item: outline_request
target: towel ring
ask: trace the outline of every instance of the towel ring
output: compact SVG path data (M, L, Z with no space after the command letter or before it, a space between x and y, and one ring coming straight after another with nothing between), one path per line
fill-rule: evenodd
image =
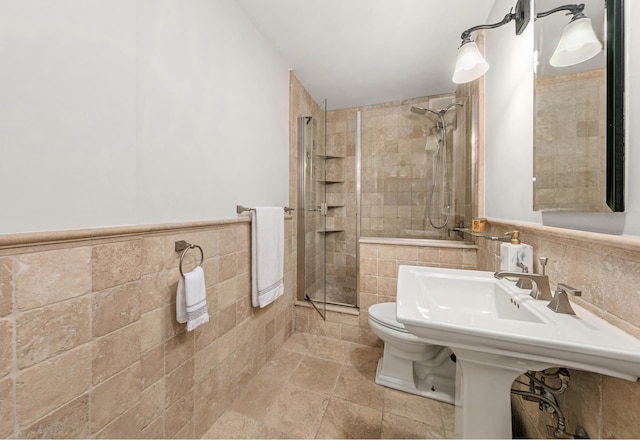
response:
M192 244L188 244L188 242L186 247L182 253L180 259L179 267L179 271L182 277L184 278L183 265L183 260L185 256L189 250L195 248L199 249L199 250L201 254L201 260L198 266L202 266L204 259L204 253L202 248L198 245Z

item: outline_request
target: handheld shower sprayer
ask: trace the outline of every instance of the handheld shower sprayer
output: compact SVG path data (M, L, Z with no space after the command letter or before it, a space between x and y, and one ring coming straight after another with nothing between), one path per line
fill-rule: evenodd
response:
M436 124L436 145L434 163L433 179L428 196L428 219L432 227L436 229L442 229L446 227L450 218L451 210L451 199L449 177L447 159L446 137L447 133L447 127L445 117L446 112L455 106L463 107L463 103L453 102L446 107L437 111L425 108L412 106L410 109L412 113L424 115L428 112L438 116L439 120ZM436 224L433 215L434 195L439 171L441 172L444 186L441 191L442 202L441 207L445 209L440 211L446 215L443 224Z

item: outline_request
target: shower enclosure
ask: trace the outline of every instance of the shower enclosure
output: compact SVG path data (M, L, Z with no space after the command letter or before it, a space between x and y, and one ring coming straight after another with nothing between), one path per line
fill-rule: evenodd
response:
M334 129L337 124L346 129L346 122L336 120L334 112L326 112L326 100L316 114L298 118L298 209L297 215L298 257L298 300L309 301L324 317L327 304L351 307L357 307L357 215L355 211L356 201L356 184L355 161L348 155L345 142L336 140ZM347 139L344 131L340 139ZM328 135L328 128L333 134Z
M311 115L298 118L297 255L298 286L297 299L310 302L325 317L327 304L352 307L358 307L358 289L359 243L362 239L463 240L458 234L448 234L450 229L470 220L472 209L472 168L471 164L473 115L469 97L448 94L355 108L326 111L326 102Z

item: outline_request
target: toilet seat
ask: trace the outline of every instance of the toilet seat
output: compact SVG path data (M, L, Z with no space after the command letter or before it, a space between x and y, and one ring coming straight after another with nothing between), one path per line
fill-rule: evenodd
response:
M388 328L392 330L404 333L408 333L403 324L398 322L396 319L396 303L392 302L382 303L372 305L369 309L369 318L373 321L380 325Z

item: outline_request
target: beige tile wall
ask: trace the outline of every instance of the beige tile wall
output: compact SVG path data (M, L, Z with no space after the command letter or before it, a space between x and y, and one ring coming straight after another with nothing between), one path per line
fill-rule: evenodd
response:
M606 202L606 109L606 73L604 69L536 79L535 91L534 146L534 210L555 209L569 209L583 211L609 212Z
M360 245L360 307L359 314L346 314L336 310L328 310L327 320L323 321L319 314L311 308L299 306L295 307L296 323L296 330L317 335L333 337L366 345L376 346L382 343L373 333L368 323L368 308L375 303L396 301L397 275L399 266L404 265L466 269L473 270L477 268L477 251L474 245L459 244L455 247L450 245L439 246L434 242L429 246L401 245L396 244L364 243Z
M432 228L427 218L429 193L433 180L437 146L436 116L429 113L423 116L410 112L411 106L440 110L456 99L456 95L448 94L392 102L362 107L362 185L361 224L363 237L396 237L446 239L444 231ZM466 161L464 127L465 117L458 118L458 113L464 113L467 109L457 107L448 111L445 117L447 125L447 164L451 195L451 219L453 223L457 208L456 203L460 203L462 207L467 203L464 197L465 180L457 173L457 166L464 167ZM434 209L432 217L435 224L442 224L445 220L446 213L440 208L444 196L441 171L437 180L438 191L434 192ZM453 162L460 158L460 164ZM459 186L463 192L456 192Z
M201 436L236 397L238 388L251 378L293 331L293 289L295 281L293 223L289 219L286 223L285 295L264 309L252 309L250 302L250 223L246 221L216 222L207 226L184 229L168 226L165 231L108 235L95 239L60 241L54 244L9 245L0 248L0 415L0 437L97 438L129 437L164 438ZM183 239L203 247L210 322L190 333L175 321L175 293L178 280L179 253L174 252L174 242ZM195 251L191 251L186 260L192 260Z
M541 271L538 259L541 255L550 259L546 269L552 285L562 282L582 290L583 296L572 300L636 337L640 338L640 297L637 290L640 285L640 239L631 237L621 237L527 224L490 221L489 233L496 235L515 228L522 231L521 237L524 242L532 245L534 249L534 268L537 273ZM640 382L634 383L597 374L571 370L571 378L568 391L558 399L567 419L568 430L573 433L578 425L583 427L591 438L640 438L640 424L637 417L640 412ZM514 415L522 429L524 436L532 438L544 438L548 436L545 426L556 424L549 414L538 411L538 404L513 397ZM479 270L496 270L499 266L499 242L477 239Z

